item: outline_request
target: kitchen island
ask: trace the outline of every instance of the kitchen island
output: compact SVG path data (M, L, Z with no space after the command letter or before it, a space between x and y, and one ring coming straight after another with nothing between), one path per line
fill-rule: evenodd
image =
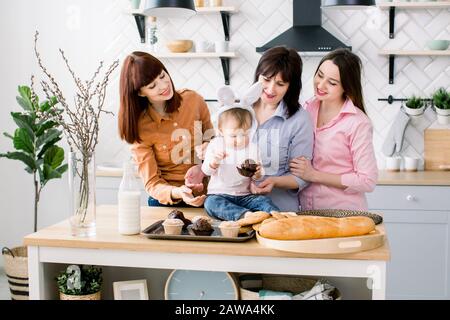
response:
M30 299L50 299L49 285L54 275L47 273L44 264L78 264L138 268L173 269L255 273L360 278L371 279L371 291L372 299L385 299L386 277L386 263L391 258L387 238L383 246L373 250L347 254L331 255L309 255L280 251L263 247L254 239L239 243L198 241L156 240L149 239L142 235L126 236L120 235L117 230L117 206L104 205L97 208L97 236L90 238L78 238L71 236L68 220L43 229L25 237L24 241L28 248ZM141 227L145 228L160 219L164 219L173 208L155 207L143 207L141 211ZM193 209L181 208L187 218L205 214L203 209Z

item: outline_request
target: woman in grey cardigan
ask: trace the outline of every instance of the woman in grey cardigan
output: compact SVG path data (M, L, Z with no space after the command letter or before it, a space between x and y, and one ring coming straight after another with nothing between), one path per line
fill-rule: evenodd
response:
M255 81L261 82L263 86L263 91L259 100L253 106L258 124L257 132L253 137L259 145L265 176L262 182L252 184L251 191L255 194L267 194L282 211L300 211L298 192L307 186L307 182L290 173L289 161L298 157L312 158L313 142L313 130L310 118L307 112L299 106L299 98L302 87L301 77L302 71L302 60L294 49L283 47L274 47L264 53L258 63L255 74ZM192 188L202 188L201 182L203 177L198 165L189 170L186 176L186 185ZM197 149L197 154L200 159L204 158L206 143Z

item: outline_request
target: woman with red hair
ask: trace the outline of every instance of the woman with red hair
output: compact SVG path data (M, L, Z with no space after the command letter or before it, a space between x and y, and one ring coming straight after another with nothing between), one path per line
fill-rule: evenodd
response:
M149 205L154 206L186 205L195 206L201 206L205 199L205 195L194 195L192 189L184 185L185 173L194 165L194 136L201 136L199 144L209 140L213 134L213 129L208 108L203 98L195 92L187 89L176 91L171 78L166 68L158 59L147 53L141 52L134 52L125 58L122 68L120 79L120 89L119 132L121 138L132 145L131 149L140 175L149 196Z

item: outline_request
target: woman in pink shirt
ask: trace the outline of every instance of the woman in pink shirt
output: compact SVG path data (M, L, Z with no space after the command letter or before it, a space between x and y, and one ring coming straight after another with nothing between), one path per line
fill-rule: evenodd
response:
M315 139L312 162L304 157L293 159L290 163L291 172L302 179L311 183L300 195L300 203L303 210L320 209L337 209L368 210L365 192L372 192L376 184L378 171L372 141L372 125L364 110L361 81L361 61L358 56L346 49L338 49L331 52L322 59L316 71L313 82L315 96L305 103L305 108L309 113L313 122Z

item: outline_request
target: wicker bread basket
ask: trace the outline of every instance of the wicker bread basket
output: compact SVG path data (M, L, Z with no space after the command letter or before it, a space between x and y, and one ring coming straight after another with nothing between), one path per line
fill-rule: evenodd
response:
M244 275L246 274L238 276L239 282L240 300L259 300L259 290L263 289L268 290L287 292L290 292L294 295L310 290L316 283L317 279L302 278L297 276L262 275ZM339 290L336 287L333 293L333 300L341 300L342 296Z
M378 214L373 213L365 211L350 210L336 209L317 209L315 210L307 210L298 212L297 214L303 216L312 216L331 217L338 218L358 216L364 216L372 219L376 225L383 223L383 217Z

